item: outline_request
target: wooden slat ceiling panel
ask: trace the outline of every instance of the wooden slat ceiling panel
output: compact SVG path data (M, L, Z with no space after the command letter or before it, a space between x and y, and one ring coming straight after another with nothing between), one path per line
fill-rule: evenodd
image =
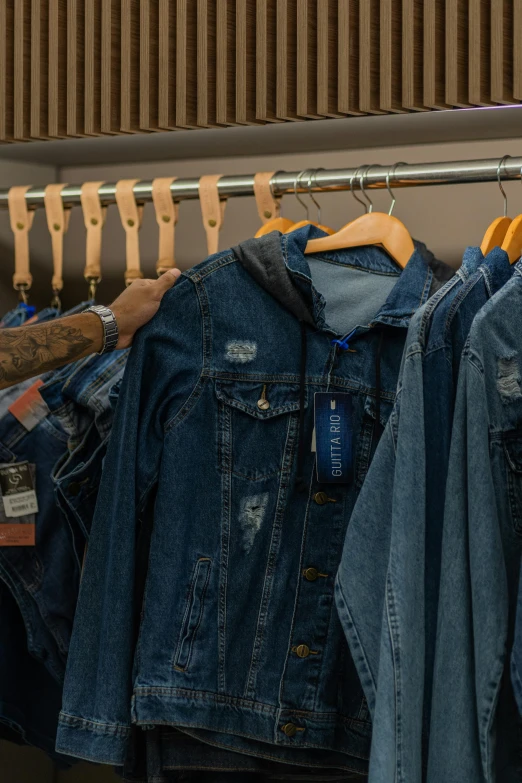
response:
M371 114L403 113L522 102L522 0L43 0L0 0L0 143L28 142L37 139L109 135L322 119Z

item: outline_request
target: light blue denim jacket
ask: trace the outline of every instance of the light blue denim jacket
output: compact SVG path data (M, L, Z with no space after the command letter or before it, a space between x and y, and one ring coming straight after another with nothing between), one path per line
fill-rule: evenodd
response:
M512 279L485 305L474 320L461 361L446 494L438 627L428 781L454 783L471 780L483 783L520 781L519 723L508 675L507 654L512 642L521 546L522 520L522 420L521 353L522 263L517 263Z
M435 520L427 502L433 503L432 477L439 476L443 485L447 467L454 397L453 352L460 352L458 335L467 330L479 306L511 274L506 255L488 260L495 274L475 271L483 258L479 248L468 248L458 274L415 315L410 326L395 406L351 519L337 580L337 605L366 694L374 722L369 780L373 783L387 783L391 780L413 783L422 780L423 752L428 731L427 718L431 693L431 675L437 613L437 594L443 509ZM465 319L460 311L468 301Z

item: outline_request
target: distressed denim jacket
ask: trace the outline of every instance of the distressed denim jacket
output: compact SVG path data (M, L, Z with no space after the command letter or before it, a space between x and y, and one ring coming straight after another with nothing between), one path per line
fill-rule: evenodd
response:
M423 744L426 752L431 700L445 487L449 456L458 362L473 318L485 301L512 275L508 257L502 250L491 252L485 263L479 248L468 248L457 275L435 294L415 316L410 326L396 402L350 522L337 580L337 605L366 694L374 723L369 780L373 783L387 783L390 779L403 783L420 783L423 779ZM438 717L447 726L444 714Z
M303 255L308 238L323 234L311 226L286 235L273 234L212 257L188 272L164 298L157 316L139 333L128 360L104 468L81 588L69 657L57 749L80 757L120 765L125 758L132 725L172 724L214 744L283 762L365 771L371 730L367 706L334 604L334 580L350 515L393 402L407 327L413 313L450 272L419 244L403 272L377 247L341 251L319 258ZM354 478L349 485L317 483L312 445L315 392L334 390L352 395ZM154 514L147 575L136 635L135 567L140 531L149 514ZM331 342L353 332L345 349Z

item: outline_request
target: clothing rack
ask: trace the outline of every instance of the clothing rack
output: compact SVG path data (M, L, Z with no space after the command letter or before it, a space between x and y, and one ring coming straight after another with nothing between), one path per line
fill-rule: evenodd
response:
M399 163L389 166L375 165L362 165L355 169L308 169L304 172L278 172L271 178L271 186L274 197L294 193L340 191L365 188L378 189L389 186L402 187L489 182L500 180L521 179L522 157L507 156L503 159L481 159L477 160L406 164ZM222 176L218 184L219 195L225 198L254 195L254 174ZM199 198L199 178L175 179L170 188L173 199L177 201ZM134 186L134 194L138 203L152 202L152 181L143 179ZM64 206L69 207L80 205L80 185L67 185L61 192ZM25 195L27 206L33 209L44 206L44 188L40 186L29 189ZM99 194L102 205L107 206L115 202L116 183L106 183L99 188ZM8 189L0 189L0 208L8 208Z

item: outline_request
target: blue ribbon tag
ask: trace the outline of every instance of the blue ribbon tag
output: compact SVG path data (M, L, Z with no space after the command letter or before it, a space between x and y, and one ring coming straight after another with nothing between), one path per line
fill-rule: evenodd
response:
M347 393L315 393L315 416L316 460L317 478L319 483L339 483L346 484L351 483L353 472L353 456L352 452L353 434L353 409L352 396Z

